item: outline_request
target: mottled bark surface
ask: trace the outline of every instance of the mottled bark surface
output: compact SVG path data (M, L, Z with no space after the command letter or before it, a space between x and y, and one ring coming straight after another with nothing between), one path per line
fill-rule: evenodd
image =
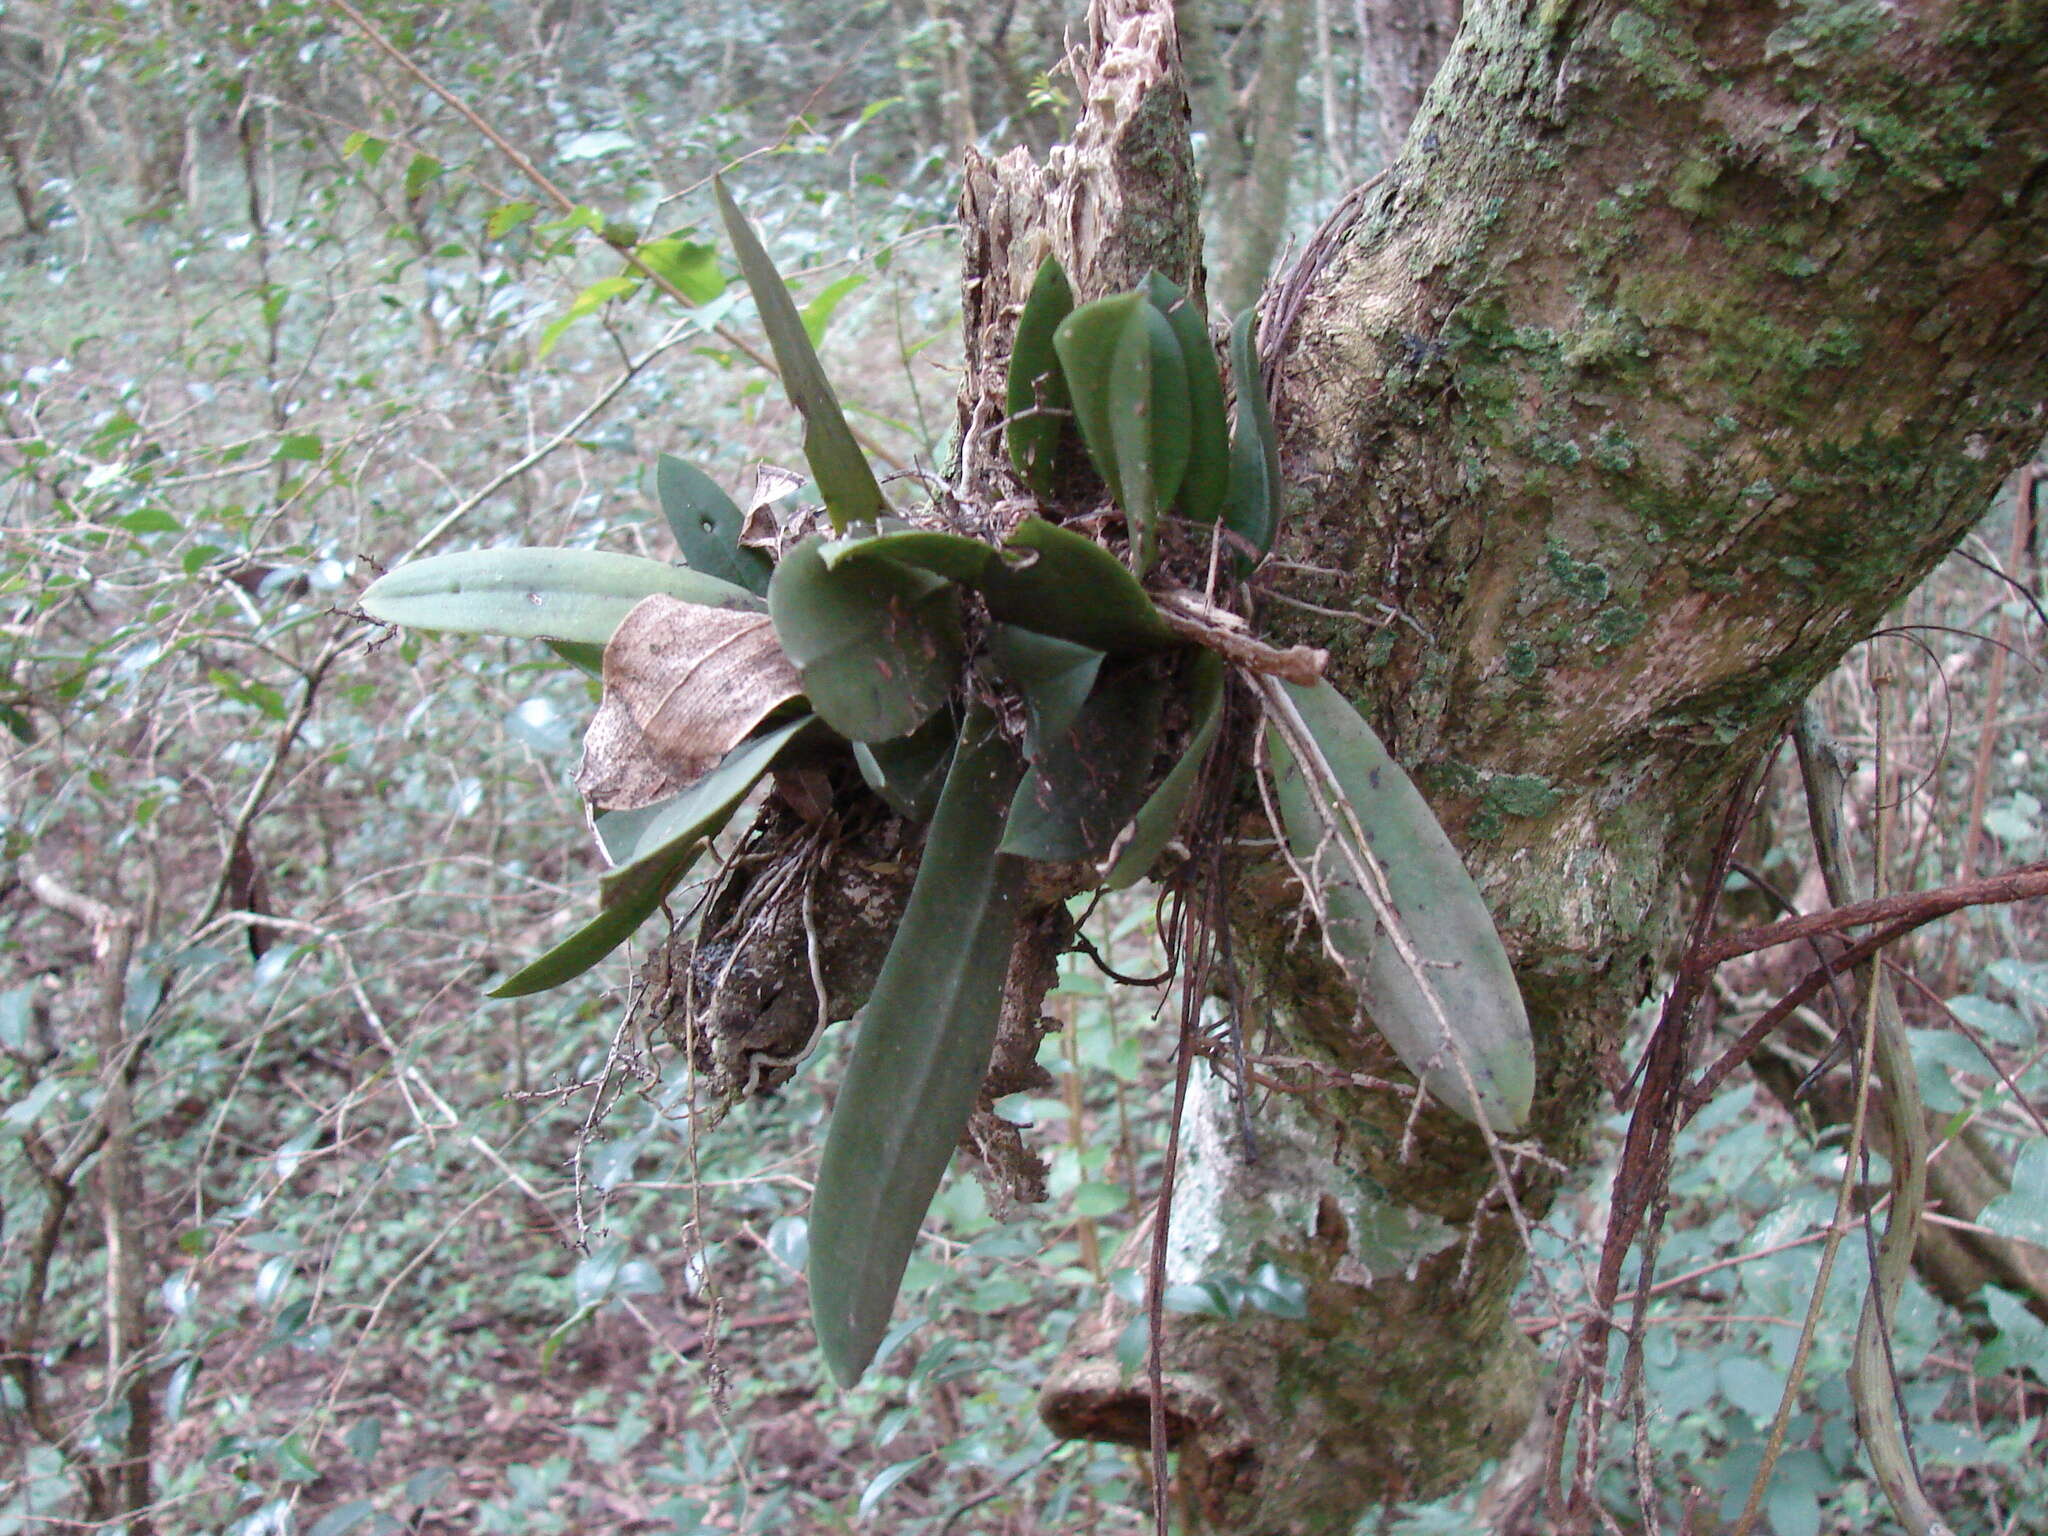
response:
M1398 157L1426 93L1459 30L1463 0L1354 0L1356 21L1362 41L1361 73L1373 91L1375 121L1383 162L1391 165Z
M1268 610L1269 633L1331 648L1334 680L1372 715L1465 849L1508 940L1536 1028L1541 1087L1529 1140L1564 1166L1583 1160L1601 1066L1669 950L1678 880L1729 785L1816 682L1978 517L2001 478L2041 438L2048 381L2048 161L2048 10L2040 4L1660 4L1510 0L1473 6L1392 173L1322 246L1289 333L1273 334L1293 521L1279 554L1332 575L1288 574L1286 590L1358 622ZM1311 1278L1310 1317L1294 1324L1171 1320L1167 1354L1185 1478L1217 1527L1241 1533L1346 1531L1371 1500L1441 1492L1511 1432L1528 1387L1505 1303L1524 1266L1476 1137L1433 1113L1404 1150L1405 1099L1337 1079L1300 1101L1298 1221L1275 1228L1222 1172L1176 1206L1175 1223L1214 1229L1218 1268L1278 1259ZM1242 930L1286 1045L1343 1073L1393 1074L1383 1049L1267 889L1242 901ZM1136 1388L1101 1376L1104 1327L1080 1332L1048 1399L1067 1427L1112 1433ZM1357 1233L1436 1224L1455 1234L1443 1249L1390 1262ZM1519 1174L1524 1208L1542 1210L1557 1176L1532 1159ZM1382 1213L1361 1229L1344 1204Z

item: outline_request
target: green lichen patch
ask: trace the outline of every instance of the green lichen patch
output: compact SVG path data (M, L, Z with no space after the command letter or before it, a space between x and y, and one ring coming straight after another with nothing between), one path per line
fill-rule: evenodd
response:
M1607 570L1596 562L1576 560L1566 545L1558 539L1547 540L1545 556L1547 568L1552 578L1566 594L1581 602L1596 605L1605 601L1612 588Z

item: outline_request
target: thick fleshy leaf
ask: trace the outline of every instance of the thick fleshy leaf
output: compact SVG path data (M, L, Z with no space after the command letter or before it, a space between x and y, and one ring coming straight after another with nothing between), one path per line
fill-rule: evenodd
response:
M1199 649L1189 665L1188 700L1193 719L1190 736L1180 758L1134 816L1130 837L1118 852L1103 885L1121 891L1145 877L1172 836L1223 719L1225 669L1219 655L1206 649Z
M845 537L828 540L820 546L821 557L828 568L837 569L842 563L884 559L969 585L978 585L997 552L992 545L965 535L887 522L875 530L851 529Z
M587 731L575 785L592 805L613 810L633 810L676 793L707 773L769 715L801 692L801 684L767 615L710 608L657 595L643 600L629 613L604 651L604 698Z
M917 728L948 698L958 679L962 657L957 588L935 576L879 558L827 567L815 537L793 548L777 566L769 591L770 611L783 647L797 669L813 708L830 726L853 741L876 742L902 736Z
M620 861L600 882L600 909L592 920L491 991L493 997L519 997L547 990L586 972L623 943L648 918L686 874L710 837L716 834L755 783L768 772L778 754L811 720L805 716L739 747L705 778L634 824L632 847L617 847L606 837L606 850Z
M1165 315L1177 342L1186 373L1190 427L1186 468L1173 509L1193 522L1208 523L1215 519L1227 495L1230 481L1230 452L1224 393L1215 351L1204 317L1180 286L1156 272L1147 275L1147 292L1152 304Z
M1283 685L1306 732L1324 759L1385 875L1390 906L1423 966L1449 1025L1449 1039L1417 980L1381 927L1341 845L1350 836L1339 812L1335 830L1328 827L1279 728L1268 726L1280 810L1294 855L1317 881L1329 921L1327 937L1358 990L1363 1009L1400 1058L1447 1108L1506 1134L1525 1123L1534 1093L1534 1059L1529 1025L1512 968L1476 883L1419 791L1356 710L1326 682L1311 687ZM1458 1069L1461 1057L1480 1101L1474 1106Z
M1009 624L996 623L989 631L989 653L1000 675L1022 695L1026 710L1025 757L1035 763L1042 758L1047 744L1067 734L1092 690L1105 656L1101 651Z
M1109 399L1110 427L1122 492L1120 501L1131 529L1134 568L1142 575L1153 564L1159 517L1176 496L1188 462L1190 429L1188 384L1180 347L1169 320L1149 299L1137 308L1118 342L1112 361Z
M1111 391L1117 353L1123 337L1150 303L1142 293L1132 292L1090 302L1073 310L1054 329L1054 345L1068 388L1076 422L1089 455L1114 500L1124 505L1124 490L1116 452Z
M934 813L957 741L956 723L950 711L941 710L910 735L891 741L852 744L852 753L865 782L898 813L914 821L928 821Z
M883 1336L917 1232L973 1106L993 1046L1017 915L1024 865L997 853L1018 763L987 711L978 707L967 717L904 915L865 1008L822 1157L810 1214L808 1270L813 1319L828 1367L842 1386L858 1381Z
M1031 490L1041 498L1051 494L1056 480L1060 448L1071 427L1073 403L1053 340L1055 330L1074 308L1071 287L1060 263L1049 255L1041 264L1018 322L1009 363L1006 403L1006 437L1010 459Z
M1046 743L1043 755L1017 788L1002 848L1005 853L1046 861L1103 857L1141 804L1155 751L1166 685L1157 662L1127 662L1104 672L1067 733Z
M576 642L550 639L544 642L557 656L591 677L601 677L604 651L603 646Z
M399 567L376 580L360 599L364 613L382 622L427 630L604 645L636 603L657 592L691 603L759 612L762 604L753 593L699 572L634 556L581 549L523 548L479 550L434 556Z
M1257 312L1255 307L1238 316L1231 337L1231 368L1237 398L1232 436L1230 492L1222 513L1224 525L1247 541L1261 557L1272 547L1281 501L1277 440L1256 347Z
M1179 642L1135 577L1113 554L1084 536L1037 518L1029 518L1019 525L981 583L994 618L1116 655L1160 649Z
M881 517L885 506L882 492L845 418L793 300L763 246L720 179L713 179L721 214L774 353L786 392L805 423L803 451L835 529Z
M665 453L657 461L657 490L663 514L689 567L759 594L765 593L773 562L760 550L739 545L744 519L740 509L717 483L699 469Z

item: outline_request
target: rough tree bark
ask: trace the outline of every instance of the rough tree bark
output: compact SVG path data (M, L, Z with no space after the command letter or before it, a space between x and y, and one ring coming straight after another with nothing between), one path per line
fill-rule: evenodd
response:
M1680 878L1731 784L1814 685L1979 515L2002 478L2041 439L2047 382L2048 10L2039 0L1757 1L1492 0L1474 5L1389 177L1348 203L1265 314L1291 492L1283 591L1356 620L1268 608L1270 633L1330 648L1335 682L1372 715L1464 848L1508 940L1537 1033L1540 1087L1517 1194L1533 1215L1585 1152L1602 1070L1669 950ZM1168 1320L1168 1400L1186 1490L1215 1527L1242 1533L1345 1532L1372 1501L1443 1492L1519 1431L1534 1399L1534 1363L1507 1315L1523 1256L1475 1136L1434 1111L1404 1137L1408 1100L1360 1081L1400 1075L1329 970L1293 931L1279 881L1243 885L1238 932L1285 1050L1321 1064L1317 1089L1264 1107L1267 1157L1248 1168L1231 1136L1196 1130L1174 1222L1176 1268L1197 1273L1278 1260L1310 1280L1306 1319ZM1044 249L1061 254L1084 297L1126 286L1148 266L1187 276L1195 263L1184 115L1165 0L1096 0L1080 80L1088 111L1076 140L1040 168L1022 157L970 165L962 501L990 508L1015 492L998 463L999 376L1022 287ZM1143 1439L1145 1383L1125 1381L1108 1351L1122 1317L1079 1329L1043 1403L1063 1432Z

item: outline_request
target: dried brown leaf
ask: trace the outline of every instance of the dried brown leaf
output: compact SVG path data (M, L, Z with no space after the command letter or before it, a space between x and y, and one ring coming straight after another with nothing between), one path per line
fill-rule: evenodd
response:
M773 710L802 691L798 676L783 652L768 615L702 606L655 594L631 609L604 650L602 703L587 732L575 784L588 800L603 809L634 810L676 793L709 772Z

